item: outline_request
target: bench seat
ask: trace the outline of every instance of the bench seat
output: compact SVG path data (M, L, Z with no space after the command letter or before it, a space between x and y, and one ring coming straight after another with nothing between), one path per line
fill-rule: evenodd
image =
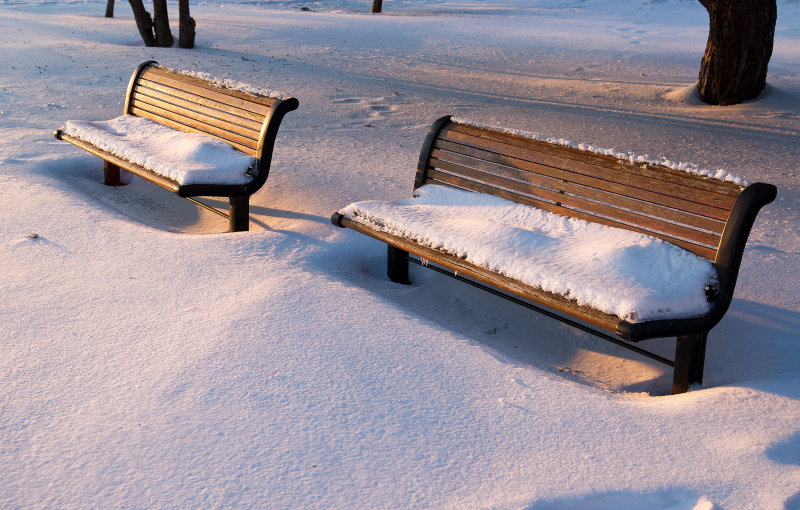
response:
M354 203L338 212L344 216L374 230L391 234L517 281L525 285L575 301L577 305L589 307L631 322L701 316L710 310L709 297L719 284L716 271L710 261L652 236L559 215L483 193L475 193L435 184L427 184L416 190L414 198L393 202L368 201Z
M91 144L98 148L174 181L181 186L193 184L240 185L250 183L257 172L256 158L234 149L231 145L209 136L196 133L187 133L158 123L146 118L132 115L124 115L107 121L67 121L63 129L64 134Z

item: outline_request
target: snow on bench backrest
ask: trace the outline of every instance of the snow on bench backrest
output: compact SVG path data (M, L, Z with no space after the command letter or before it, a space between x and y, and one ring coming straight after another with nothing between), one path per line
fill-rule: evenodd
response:
M715 260L726 221L743 187L741 183L694 174L664 166L623 160L614 157L460 121L455 122L445 117L432 128L421 155L415 187L430 183L447 185L472 191L487 193L555 213L656 236L710 260Z
M181 131L202 133L221 139L245 153L260 158L260 143L265 120L276 102L281 101L280 97L256 95L231 88L225 88L208 80L150 64L144 64L131 80L125 112L150 119Z

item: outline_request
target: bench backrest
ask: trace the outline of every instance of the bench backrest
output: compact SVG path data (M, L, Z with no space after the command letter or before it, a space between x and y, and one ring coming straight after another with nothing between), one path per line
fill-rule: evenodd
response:
M430 183L444 184L469 190L487 193L556 213L656 236L715 262L726 220L743 188L735 184L654 165L624 162L612 157L481 127L453 122L446 117L437 122L431 130L420 160L415 187Z
M299 102L294 98L277 98L261 96L221 87L209 81L170 70L159 66L153 60L141 64L133 74L129 86L124 113L144 117L185 132L196 132L219 138L245 153L257 158L268 166L270 159L275 136L283 115L297 108Z

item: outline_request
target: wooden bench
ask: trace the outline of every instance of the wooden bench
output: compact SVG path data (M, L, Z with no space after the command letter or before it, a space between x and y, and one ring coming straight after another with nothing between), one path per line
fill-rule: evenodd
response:
M776 198L776 187L761 182L744 186L651 163L625 161L595 152L538 140L526 134L496 129L445 117L435 121L424 142L413 187L435 184L496 196L538 209L659 238L711 262L719 283L707 297L709 310L701 316L638 321L626 319L579 304L575 300L525 284L481 266L467 262L463 256L447 253L342 214L347 208L331 215L334 225L351 228L388 244L388 276L395 282L408 283L408 261L427 266L507 298L674 367L673 393L686 392L690 383L702 383L707 332L719 322L731 303L745 244L759 209ZM674 360L667 359L633 345L637 341L661 337L677 337Z
M154 61L146 61L137 67L130 80L123 114L142 117L181 132L207 135L225 143L254 160L241 182L234 183L224 182L182 183L101 147L89 141L67 134L63 127L54 133L56 138L67 141L104 159L105 184L114 186L121 185L120 169L146 179L229 219L231 231L247 231L249 227L249 197L263 186L268 176L276 135L284 115L298 107L298 101L291 97L272 97L226 87L207 80L161 67ZM191 197L228 197L230 205L228 215Z

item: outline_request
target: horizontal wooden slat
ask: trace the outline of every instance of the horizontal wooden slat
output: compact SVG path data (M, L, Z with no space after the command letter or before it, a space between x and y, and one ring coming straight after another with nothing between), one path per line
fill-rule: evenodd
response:
M721 234L725 222L646 201L638 196L637 199L585 185L594 182L594 178L574 175L562 170L546 168L539 173L532 171L527 167L539 168L527 162L507 159L506 164L497 163L489 159L481 159L480 156L493 156L470 147L458 146L450 142L437 141L431 155L434 159L454 163L462 166L476 168L486 173L520 181L529 184L558 190L595 201L684 225Z
M435 146L456 153L508 167L517 168L524 171L588 187L599 191L621 196L642 202L651 203L655 205L719 221L725 221L729 213L729 208L718 207L686 200L682 197L678 197L662 194L626 184L614 183L587 173L577 173L569 170L530 161L481 149L467 145L437 139Z
M209 90L214 93L220 93L232 97L238 98L250 103L258 103L266 106L270 106L278 100L274 97L265 96L238 90L215 84L205 79L181 73L159 66L147 67L147 72L167 78L168 78ZM186 88L184 85L179 88Z
M345 217L340 220L342 225L394 246L424 259L429 260L458 273L484 282L511 293L544 305L552 309L580 319L594 325L614 332L621 319L616 316L604 313L588 307L578 305L575 301L526 285L497 273L466 262L458 257L414 243L403 238L375 230L367 226Z
M228 89L221 89L201 79L169 72L161 68L150 66L140 75L139 80L149 80L153 82L163 84L224 104L264 115L268 113L272 104L276 101L275 99L258 97Z
M578 210L591 216L597 216L596 222L602 219L618 220L623 223L636 225L652 235L683 238L699 243L714 246L719 244L719 235L686 227L682 225L668 222L661 219L618 208L613 205L593 202L581 197L555 191L499 176L490 174L474 169L443 161L434 160L430 162L431 168L444 170L448 173L478 181L490 187L495 186L562 205L569 210Z
M620 228L649 235L654 235L654 231L610 219L600 217L578 210L568 208L516 192L495 187L480 182L437 170L429 168L426 179L426 183L439 184L444 184L468 190L489 194L520 203L533 206L542 210L580 219L613 227ZM667 235L663 234L657 236L664 240L710 260L714 260L716 255L716 247L710 247Z
M224 140L234 142L253 149L257 146L257 140L244 136L238 134L208 123L200 116L196 116L197 118L189 117L164 109L156 105L151 105L139 100L130 101L133 110L148 112L152 117L162 119L172 120L184 126L181 130L189 132L195 131L201 133L211 135Z
M156 84L152 88L141 83L133 89L134 98L139 96L156 99L189 109L235 124L243 126L256 131L260 131L265 117L251 112L212 101Z
M440 138L501 155L555 168L559 168L582 175L595 177L608 182L609 189L619 184L638 189L677 198L682 200L729 210L735 201L735 197L688 185L684 183L660 180L648 174L656 173L651 169L644 173L646 169L634 168L635 172L631 171L632 165L617 165L613 167L595 164L589 161L580 161L566 157L562 154L553 154L538 150L541 144L531 144L525 148L451 130L443 130ZM685 173L687 182L701 184L705 182ZM547 146L548 150L557 150Z
M145 108L140 108L134 105L130 109L130 113L151 119L167 126L186 132L202 132L223 140L236 148L249 155L256 156L256 149L251 140L237 137L245 142L234 140L235 135L226 131L204 125L193 120L184 118L176 119L172 116L165 116L165 112L145 105Z
M462 133L446 131L441 134L444 139L472 147L504 157L513 158L531 163L564 170L579 175L595 178L597 187L637 198L637 192L649 192L669 198L678 199L679 203L695 203L701 206L710 206L728 211L736 199L733 197L677 183L654 179L628 170L620 171L625 165L617 165L621 168L610 168L585 161L579 161L559 155L536 150L539 146L520 147L498 143ZM686 174L689 181L695 181L690 174Z
M224 120L206 114L195 109L190 109L151 97L140 94L136 94L129 104L144 108L157 108L161 111L170 112L176 116L178 116L192 119L197 122L236 134L244 138L252 140L256 143L259 137L260 131ZM145 105L151 105L147 107Z
M451 123L448 128L457 132L461 132L511 145L522 147L533 147L544 152L589 163L593 165L603 166L623 171L632 171L636 174L650 179L661 180L712 192L726 195L736 198L741 191L741 187L734 183L708 178L661 166L645 165L620 164L616 157L593 153L571 147L563 146L489 130L467 125Z

